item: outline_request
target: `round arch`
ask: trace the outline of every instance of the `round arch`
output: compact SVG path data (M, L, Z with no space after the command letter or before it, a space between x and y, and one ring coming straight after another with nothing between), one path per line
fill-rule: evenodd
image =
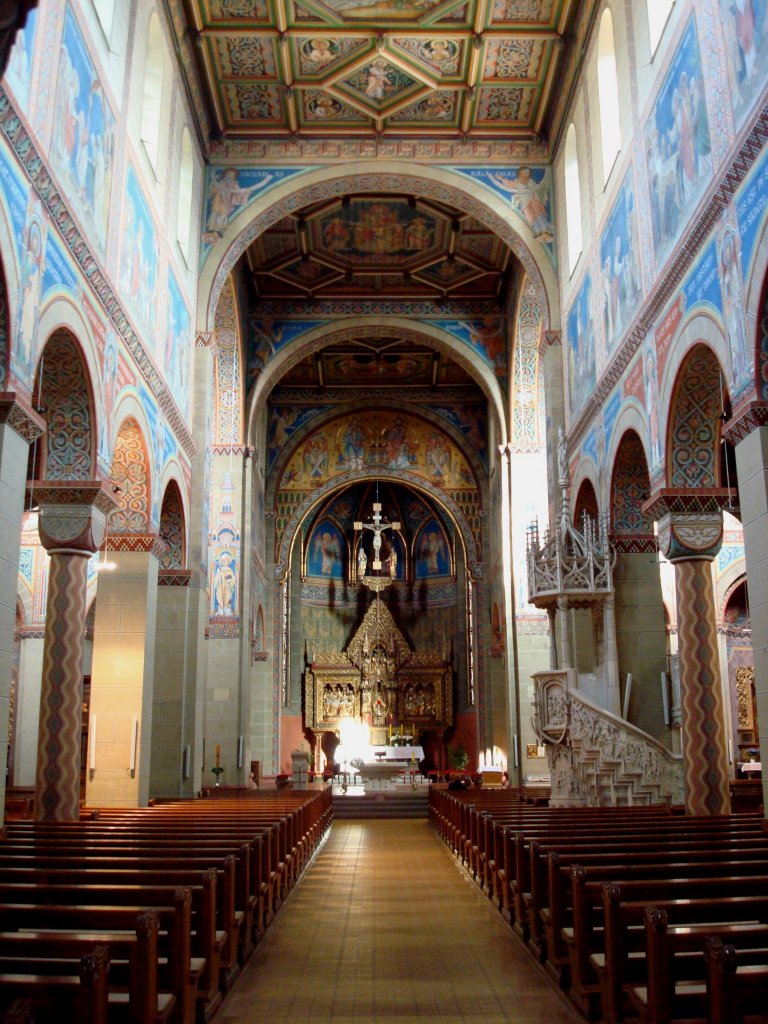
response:
M255 444L255 430L268 396L281 377L289 370L308 356L332 344L369 335L381 338L389 335L427 345L435 350L449 355L471 376L484 392L495 415L502 443L507 442L507 423L503 398L499 384L490 366L466 346L443 329L430 325L421 323L416 326L406 318L388 317L385 325L376 316L347 319L339 323L324 325L306 332L277 352L257 379L249 399L250 404L247 415L246 434L249 444Z
M329 166L305 172L278 184L241 211L228 226L222 238L209 253L199 278L197 307L199 331L211 330L218 298L226 278L251 242L287 214L322 200L355 192L406 193L448 204L474 217L507 244L534 282L547 314L545 329L559 329L559 308L557 280L551 261L524 223L512 221L507 201L480 182L447 169L399 161L389 161L384 165L379 161L370 160L339 166Z
M584 456L579 463L571 483L570 493L571 515L575 516L579 497L585 484L590 487L595 496L599 511L604 505L605 495L601 495L599 485L594 482L599 480L599 472L597 464L590 456ZM578 526L575 517L572 521Z
M374 475L370 469L351 470L325 483L308 494L293 510L290 518L283 531L283 535L274 570L276 579L283 580L288 570L293 545L302 523L315 506L352 484L371 480L390 481L427 495L442 507L455 523L464 549L467 568L473 579L482 579L484 569L478 560L478 554L471 528L463 512L445 492L417 475L401 469L395 470L388 467L379 467Z
M609 445L606 452L606 463L611 469L611 475L614 469L617 454L625 434L631 430L637 434L642 443L647 466L650 473L650 443L648 435L648 423L643 408L635 397L630 397L624 404L613 426Z

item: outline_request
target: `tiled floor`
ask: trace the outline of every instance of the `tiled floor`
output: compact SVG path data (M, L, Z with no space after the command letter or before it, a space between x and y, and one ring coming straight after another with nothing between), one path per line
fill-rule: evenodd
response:
M579 1020L545 981L477 887L467 879L425 821L339 821L280 913L230 996L222 1015L223 1024L300 1024L305 1021L339 1024L411 1024L422 1021L479 1024L571 1024Z

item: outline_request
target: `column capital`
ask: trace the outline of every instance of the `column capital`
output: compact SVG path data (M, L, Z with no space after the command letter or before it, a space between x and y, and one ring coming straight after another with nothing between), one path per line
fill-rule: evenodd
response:
M39 504L39 530L41 542L48 552L63 551L75 554L91 555L98 549L103 539L108 515L117 507L116 501L102 481L94 480L66 481L31 481L27 487L28 494Z
M722 435L729 443L735 446L760 427L768 426L768 401L754 400L745 404L735 412L732 418L723 428Z
M8 424L25 440L30 443L36 440L45 430L45 421L32 408L25 404L15 392L0 392L0 424Z
M660 552L671 562L694 559L712 560L721 547L723 527L722 510L733 500L734 492L727 488L660 488L643 504L642 509L657 522Z

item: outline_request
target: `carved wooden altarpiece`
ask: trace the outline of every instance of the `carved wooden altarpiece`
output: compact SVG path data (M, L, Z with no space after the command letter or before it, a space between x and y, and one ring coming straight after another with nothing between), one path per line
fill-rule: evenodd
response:
M372 741L381 741L379 734L390 727L396 731L407 724L417 729L436 729L439 733L453 723L452 684L451 668L442 653L414 651L407 643L388 609L377 594L345 651L337 653L317 653L305 673L305 727L318 731L336 731L344 718L354 718L372 727Z

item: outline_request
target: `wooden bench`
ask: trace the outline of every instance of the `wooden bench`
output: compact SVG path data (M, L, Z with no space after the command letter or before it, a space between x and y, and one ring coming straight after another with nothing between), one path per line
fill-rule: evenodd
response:
M705 888L695 881L672 886L660 886L654 882L628 888L615 883L601 884L602 922L593 922L592 931L586 925L586 915L577 910L577 925L573 939L574 952L571 997L586 1015L599 1007L606 1024L622 1019L627 1011L627 988L645 975L645 945L644 918L646 907L652 904L663 910L674 925L700 925L704 923L725 925L749 922L768 923L768 891L745 893L740 883L725 880L713 889L711 882ZM724 895L712 896L713 890Z
M760 963L751 963L749 954L716 937L709 940L705 947L708 1024L743 1024L745 1016L765 1015L765 1010L768 1003L768 958L764 957Z
M176 1011L176 997L170 992L161 990L159 970L159 918L153 910L145 910L136 915L134 934L126 932L104 932L96 934L45 931L25 932L0 932L0 973L7 975L22 974L32 971L37 975L58 975L67 963L77 962L96 945L107 945L110 961L108 991L111 1019L127 1020L132 1024L165 1024Z
M646 974L645 984L633 985L628 990L630 1003L636 1009L642 1024L665 1024L695 1018L704 1019L708 1016L707 965L704 954L707 939L725 939L735 951L737 943L744 958L765 966L768 953L766 942L767 925L749 927L706 925L687 927L669 927L666 910L653 906L645 908Z
M44 1012L49 1019L56 1016L84 1024L108 1024L108 982L109 956L106 946L98 945L82 956L69 973L63 964L60 973L55 975L35 974L34 969L37 962L29 964L30 971L0 974L0 1009L7 1008L5 1019L8 1024L28 1024L38 1012Z

